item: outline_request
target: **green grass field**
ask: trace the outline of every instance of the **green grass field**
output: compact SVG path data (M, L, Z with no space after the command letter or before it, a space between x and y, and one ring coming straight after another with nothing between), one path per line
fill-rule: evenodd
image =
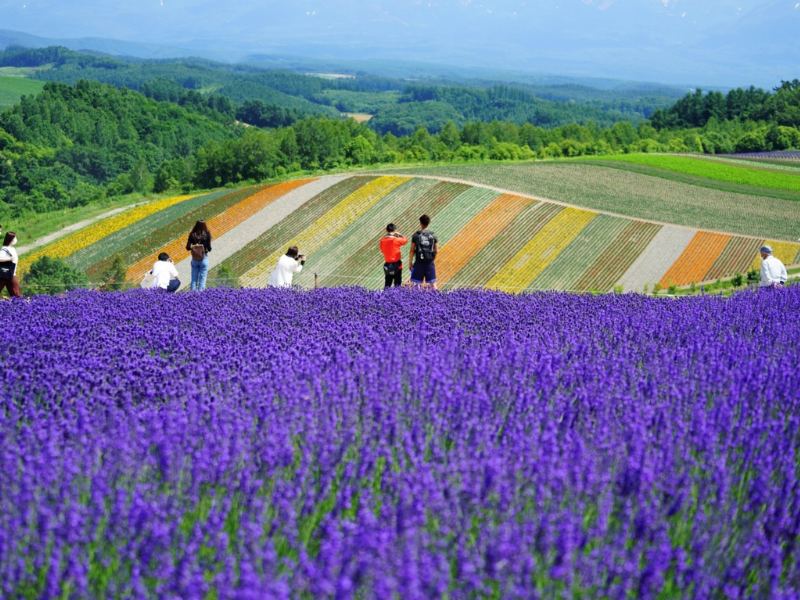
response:
M37 94L45 85L44 81L29 79L19 76L10 76L0 73L0 110L16 104L23 95L30 95Z
M720 156L718 155L714 157L714 161L742 166L747 166L759 168L767 167L773 170L786 171L796 173L800 170L800 160L790 159L770 159L738 158L734 156Z
M777 177L769 180L772 185L783 182L786 189L760 188L738 183L703 178L703 185L677 180L678 177L698 177L693 175L674 173L675 178L634 171L653 167L629 163L632 169L625 169L625 163L613 163L616 168L584 161L539 161L510 164L490 163L394 169L390 172L455 178L598 210L632 217L705 229L717 230L746 235L797 241L800 234L800 175L780 180L784 173L766 172ZM763 194L763 189L784 197ZM727 186L736 186L735 191Z
M735 164L731 162L717 160L712 157L652 154L633 154L629 155L614 155L601 158L603 164L619 163L626 166L637 165L702 179L710 180L711 185L718 184L732 184L741 187L743 192L749 188L760 193L771 191L783 192L788 199L800 200L800 178L798 174L781 168L775 168L771 165Z

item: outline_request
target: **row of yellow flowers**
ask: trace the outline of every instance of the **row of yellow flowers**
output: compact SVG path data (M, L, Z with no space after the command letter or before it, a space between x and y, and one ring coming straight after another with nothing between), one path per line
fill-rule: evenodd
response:
M40 257L47 256L54 258L66 258L106 237L131 225L153 214L194 197L194 195L182 195L149 202L95 223L61 238L26 255L20 266L20 276L29 270L31 264Z
M549 221L536 235L509 260L487 284L488 288L511 292L525 290L545 268L559 256L561 252L569 246L586 226L598 215L594 212L573 208L566 208Z

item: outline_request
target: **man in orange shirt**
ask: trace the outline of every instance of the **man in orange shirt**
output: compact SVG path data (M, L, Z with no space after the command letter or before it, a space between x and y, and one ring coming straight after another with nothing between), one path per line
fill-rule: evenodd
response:
M393 283L395 287L399 287L402 283L402 272L401 247L408 243L408 239L396 231L396 227L393 223L389 223L386 227L386 235L380 239L380 249L384 257L385 289L390 288Z

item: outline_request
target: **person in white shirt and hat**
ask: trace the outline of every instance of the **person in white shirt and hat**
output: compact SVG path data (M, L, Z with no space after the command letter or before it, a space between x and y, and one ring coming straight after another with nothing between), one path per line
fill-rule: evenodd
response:
M293 274L301 272L306 259L306 256L300 254L297 246L293 246L288 249L286 254L280 258L275 268L270 275L269 282L269 287L292 287Z
M760 287L765 288L775 288L784 286L787 279L787 272L783 263L777 258L773 254L772 248L768 245L763 245L760 249L762 261L760 275Z

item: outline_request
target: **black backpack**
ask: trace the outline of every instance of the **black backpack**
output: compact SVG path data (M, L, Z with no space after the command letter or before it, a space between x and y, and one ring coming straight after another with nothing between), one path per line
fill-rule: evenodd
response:
M434 251L436 240L435 235L429 231L425 230L423 231L418 231L416 237L416 256L417 260L426 261L433 261L436 256L435 249Z

